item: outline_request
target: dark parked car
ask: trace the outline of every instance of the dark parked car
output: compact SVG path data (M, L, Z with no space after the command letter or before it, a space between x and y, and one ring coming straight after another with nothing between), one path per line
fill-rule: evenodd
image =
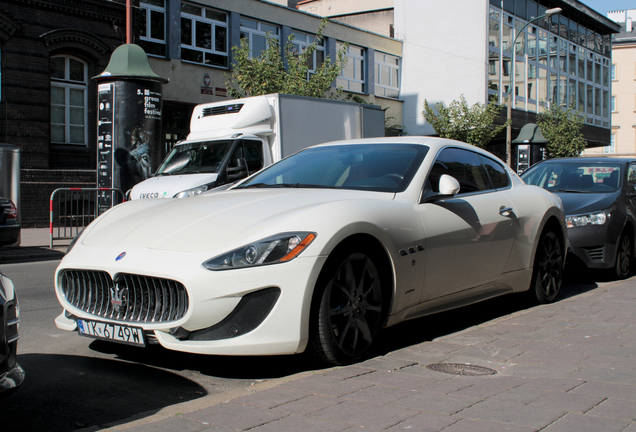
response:
M18 213L15 204L9 199L0 196L0 245L12 244L17 242L20 234L20 227L17 216Z
M522 179L528 184L539 186L558 195L562 200L566 215L566 223L568 228L569 258L590 268L613 268L618 278L627 278L632 266L636 225L635 215L636 185L636 160L625 158L609 158L605 157L587 158L580 157L551 159L538 163L521 175Z
M15 390L23 381L25 377L24 371L17 362L17 343L19 336L18 332L19 320L19 305L17 297L12 281L0 273L0 397L6 396Z

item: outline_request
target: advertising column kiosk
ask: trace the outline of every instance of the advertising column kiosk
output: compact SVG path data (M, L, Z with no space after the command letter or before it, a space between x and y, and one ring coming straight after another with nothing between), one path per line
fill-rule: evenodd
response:
M124 44L115 50L106 69L99 75L92 78L98 85L97 183L99 188L111 188L120 189L124 194L136 184L150 177L156 170L160 162L162 141L161 127L162 113L162 85L169 81L152 72L145 51L135 44ZM98 198L98 214L102 213L121 201L121 195L108 191L100 191Z

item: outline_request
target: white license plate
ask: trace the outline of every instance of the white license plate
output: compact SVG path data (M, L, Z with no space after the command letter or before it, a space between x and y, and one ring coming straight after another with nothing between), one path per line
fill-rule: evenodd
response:
M123 325L78 319L77 321L79 334L85 336L106 340L126 343L138 346L145 346L145 342L142 328Z

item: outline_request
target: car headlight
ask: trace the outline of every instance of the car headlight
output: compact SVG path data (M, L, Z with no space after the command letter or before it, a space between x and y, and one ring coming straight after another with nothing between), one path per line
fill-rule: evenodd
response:
M203 263L204 267L210 270L224 270L251 267L285 262L293 260L296 257L316 238L316 234L308 232L294 232L290 233L284 233L269 237L234 250L211 259Z
M590 225L602 225L606 223L611 217L612 209L598 212L580 215L567 216L565 219L567 227L568 228L578 227Z
M208 190L208 186L206 185L202 185L204 186L201 186L186 190L180 192L175 195L174 194L174 198L184 198L199 195Z

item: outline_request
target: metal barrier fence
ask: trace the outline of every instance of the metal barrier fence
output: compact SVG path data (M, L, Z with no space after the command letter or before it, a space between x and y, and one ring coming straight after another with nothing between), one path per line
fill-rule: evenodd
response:
M124 194L120 189L114 188L58 188L51 193L50 204L50 246L52 249L54 240L72 239L76 236L89 224L98 217L98 201L100 193L115 192L121 196L122 201L125 201ZM55 203L55 197L58 197L57 206ZM54 229L57 229L56 235L54 235Z

